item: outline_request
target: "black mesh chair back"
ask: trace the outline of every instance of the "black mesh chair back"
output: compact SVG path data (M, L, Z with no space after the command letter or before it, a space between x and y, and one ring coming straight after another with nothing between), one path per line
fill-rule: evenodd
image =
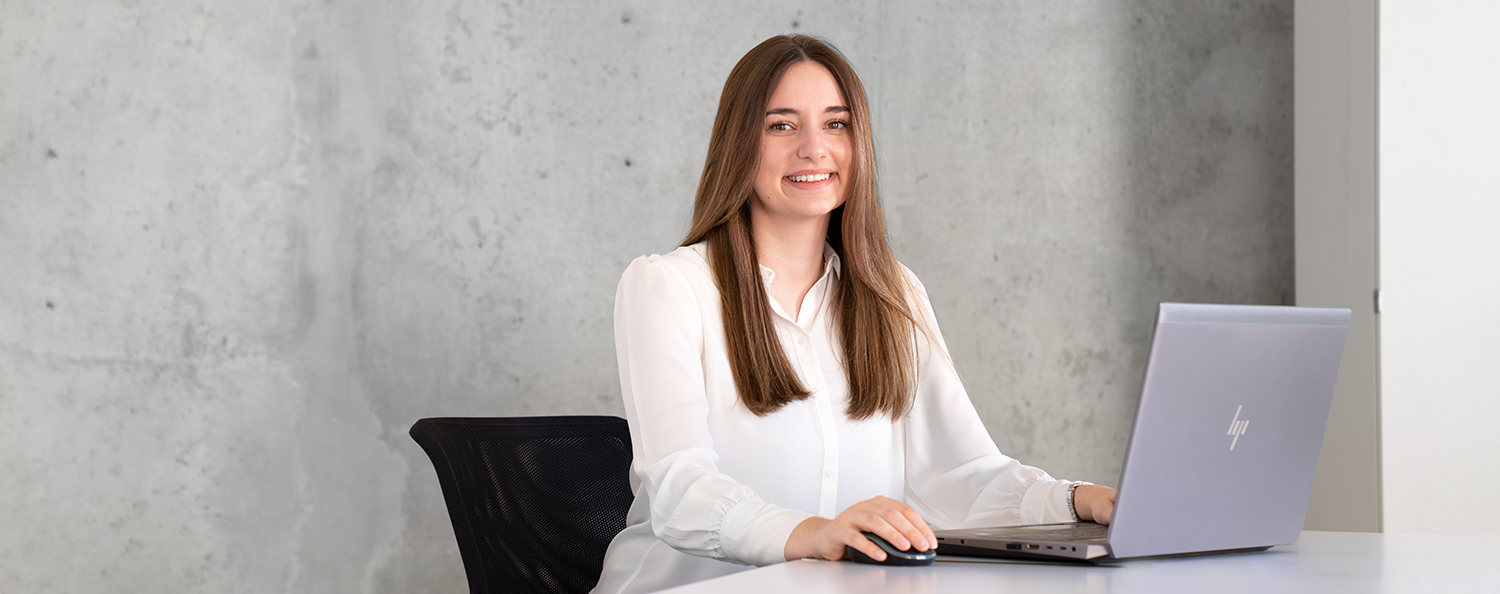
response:
M626 513L633 500L628 477L632 454L626 421L617 417L591 416L497 418L426 418L414 424L409 434L424 449L434 465L454 529L472 594L553 592L558 593L587 592L597 584L608 543L624 528Z

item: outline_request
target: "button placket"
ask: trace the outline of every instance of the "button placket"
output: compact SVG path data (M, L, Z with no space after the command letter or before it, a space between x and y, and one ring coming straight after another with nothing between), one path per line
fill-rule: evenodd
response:
M823 432L824 448L824 474L823 485L820 501L820 516L833 517L837 500L837 469L839 462L838 420L831 408L830 399L821 369L821 365L813 347L805 343L801 348L803 356L807 362L806 368L808 377L812 378L814 392L813 397L817 403L816 409ZM805 333L801 338L810 343Z

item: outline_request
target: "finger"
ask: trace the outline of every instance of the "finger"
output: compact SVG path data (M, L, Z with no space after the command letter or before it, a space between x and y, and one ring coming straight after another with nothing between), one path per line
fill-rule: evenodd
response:
M891 534L875 531L898 549L903 550L926 550L929 542L920 528L920 518L917 523L913 523L906 513L910 508L900 503L889 507L880 514L880 519L890 526Z
M928 525L916 509L902 502L892 500L898 510L899 509L906 523L910 525L911 530L906 530L905 525L898 525L911 542L918 550L926 550L936 547L937 540Z
M847 545L857 549L876 561L884 561L888 555L882 549L862 533L856 529L850 528L842 542ZM836 560L843 557L841 556L832 560Z
M900 534L899 539L876 532L900 550L928 550L935 547L936 539L925 522L915 509L903 502L885 497L879 496L868 501L882 509L880 516Z
M921 536L917 543L919 550L927 550L935 547L937 542L935 535L932 532L930 527L922 518L919 512L914 508L908 506L902 511L908 520L917 528ZM925 543L921 542L925 539Z
M937 541L929 536L926 524L914 509L904 504L899 504L887 512L887 520L905 539L912 549L927 551Z

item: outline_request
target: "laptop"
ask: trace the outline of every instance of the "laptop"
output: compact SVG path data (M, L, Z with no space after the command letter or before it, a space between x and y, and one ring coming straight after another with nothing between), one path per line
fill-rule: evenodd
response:
M1104 526L1090 522L937 531L939 560L952 556L1069 560L1097 563L1133 558L1263 550L1295 541L1303 526L1350 317L1349 309L1162 303L1159 310L1139 403L1120 479L1112 524Z

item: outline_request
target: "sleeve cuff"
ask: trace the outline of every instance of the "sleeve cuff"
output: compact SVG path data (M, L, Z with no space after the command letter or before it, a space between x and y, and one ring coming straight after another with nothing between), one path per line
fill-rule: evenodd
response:
M757 498L750 498L739 502L726 512L720 531L720 544L723 552L730 559L758 566L770 565L785 562L785 546L794 528L812 515L801 511L783 508L763 502Z
M1036 524L1069 523L1075 521L1068 507L1068 487L1075 481L1061 480L1045 477L1033 483L1026 491L1021 502L1021 519L1024 524Z

